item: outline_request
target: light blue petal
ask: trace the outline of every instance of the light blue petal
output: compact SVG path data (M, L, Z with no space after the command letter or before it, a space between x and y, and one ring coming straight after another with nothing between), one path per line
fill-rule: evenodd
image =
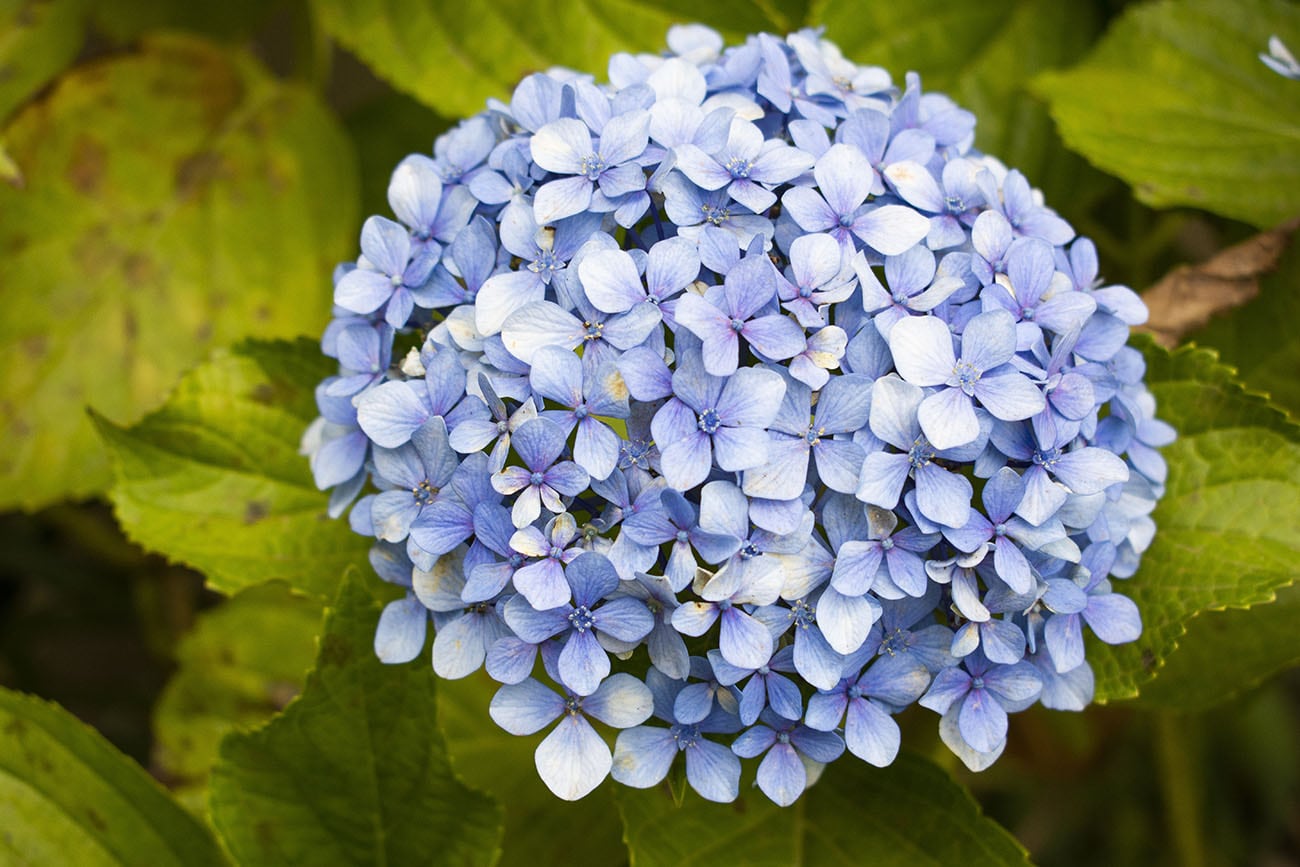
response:
M530 735L540 730L563 713L565 708L564 700L555 692L534 679L530 678L516 684L503 686L494 694L489 707L489 712L493 720L506 731L516 735Z
M666 777L678 752L677 742L668 728L638 726L619 733L614 749L611 776L620 783L635 788L649 788L656 785Z
M556 727L539 745L535 753L535 762L540 777L550 790L560 798L571 801L578 800L593 791L608 776L612 763L610 749L582 715L564 716Z

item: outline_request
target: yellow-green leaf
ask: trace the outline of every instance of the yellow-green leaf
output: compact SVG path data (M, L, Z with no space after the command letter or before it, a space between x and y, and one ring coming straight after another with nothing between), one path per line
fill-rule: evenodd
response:
M1126 180L1141 200L1157 207L1190 205L1267 228L1296 215L1300 198L1300 105L1296 83L1273 72L1257 59L1275 33L1293 48L1300 44L1300 7L1282 0L1163 0L1135 5L1125 11L1085 61L1069 71L1045 74L1035 87L1044 96L1066 142L1099 167Z
M282 580L302 592L329 599L337 592L338 577L350 563L369 567L366 554L370 540L352 533L346 522L328 518L328 496L316 489L306 459L297 452L303 431L316 414L313 388L334 369L315 343L304 339L294 342L248 341L218 352L185 376L164 406L129 429L100 420L99 430L113 456L116 482L109 493L122 529L136 543L205 573L210 585L227 594L265 581Z

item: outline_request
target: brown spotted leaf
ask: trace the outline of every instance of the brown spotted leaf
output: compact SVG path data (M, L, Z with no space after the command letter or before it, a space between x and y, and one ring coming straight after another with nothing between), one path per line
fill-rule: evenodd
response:
M332 116L304 89L277 82L251 60L195 39L171 37L146 41L137 52L82 65L63 76L47 97L24 108L6 129L6 147L24 182L20 188L0 183L0 287L6 310L0 321L0 351L7 358L0 392L0 506L37 507L64 497L98 494L109 482L108 463L83 412L87 405L118 423L131 423L161 401L180 375L213 347L244 336L284 336L318 332L329 315L331 266L354 249L356 185L350 147Z

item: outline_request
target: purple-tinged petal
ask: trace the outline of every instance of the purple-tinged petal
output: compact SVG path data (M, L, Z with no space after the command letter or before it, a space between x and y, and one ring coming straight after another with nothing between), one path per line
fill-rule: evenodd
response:
M929 221L926 217L909 207L898 205L884 205L870 210L856 219L853 225L853 233L869 246L885 255L899 255L925 238L929 230Z
M687 780L699 795L707 800L722 803L731 803L737 798L741 764L734 753L722 745L700 738L694 746L686 750L686 768Z
M654 617L644 603L631 597L623 597L611 600L596 610L593 615L596 629L621 641L630 642L638 642L649 634L655 625Z
M429 405L419 392L424 390L421 383L418 392L411 384L399 382L389 382L365 392L358 402L357 423L375 444L385 448L396 448L409 441L411 436L432 414Z
M897 724L891 716L875 704L867 700L859 699L850 703L845 720L845 742L849 751L875 767L885 767L892 763L896 757L901 743L901 735Z
M1007 713L988 691L978 688L969 693L962 704L958 717L958 724L963 739L974 749L979 752L989 752L996 748L1005 738L1007 731Z
M1111 593L1091 595L1087 608L1082 612L1082 616L1097 637L1110 645L1135 641L1142 633L1142 624L1137 606L1128 597L1118 594Z
M616 673L603 681L597 691L583 700L582 711L613 728L627 728L639 725L650 717L654 709L654 697L646 684L627 673Z
M515 586L531 606L541 611L553 609L568 602L571 594L570 586L565 579L562 568L557 560L548 557L539 561L525 565L514 573L513 579Z
M593 631L588 629L571 631L559 655L559 672L565 685L580 695L591 695L610 672L610 662L607 654L597 640Z
M971 483L964 477L948 471L932 462L918 468L915 475L918 507L926 517L938 524L950 527L962 527L968 522L970 513L970 502L974 492Z
M776 804L783 807L792 805L803 792L807 784L807 772L795 749L787 743L778 743L771 748L759 766L756 780L761 790Z
M768 662L773 651L773 640L767 626L737 608L733 607L722 612L719 647L724 658L735 666L756 669ZM679 613L689 607L689 603L677 609ZM677 612L672 620L677 627Z

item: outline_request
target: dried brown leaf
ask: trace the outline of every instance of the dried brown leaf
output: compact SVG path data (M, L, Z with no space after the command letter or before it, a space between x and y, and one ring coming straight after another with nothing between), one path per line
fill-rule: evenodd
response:
M1297 218L1221 251L1201 264L1178 266L1145 292L1143 298L1150 311L1149 321L1139 329L1152 334L1156 340L1167 347L1174 347L1183 335L1205 325L1216 315L1243 305L1257 296L1260 290L1259 279L1274 269L1300 224Z

